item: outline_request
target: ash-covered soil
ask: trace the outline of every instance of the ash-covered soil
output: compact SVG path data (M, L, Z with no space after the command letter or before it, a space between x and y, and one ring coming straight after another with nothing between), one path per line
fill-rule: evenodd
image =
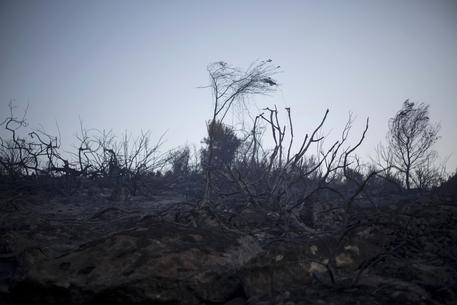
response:
M124 201L112 201L106 196L89 196L85 194L62 196L33 195L3 192L0 197L0 304L10 305L29 304L221 304L232 305L255 304L307 304L457 304L457 209L456 196L451 194L424 194L400 198L382 206L360 208L345 226L331 222L332 217L321 217L324 224L315 219L313 226L304 224L298 218L264 209L235 203L231 206L197 209L196 204L172 192L162 192L151 198L134 197Z

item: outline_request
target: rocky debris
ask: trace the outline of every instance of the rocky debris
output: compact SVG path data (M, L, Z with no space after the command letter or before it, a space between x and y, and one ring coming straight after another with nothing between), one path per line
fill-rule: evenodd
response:
M92 241L69 253L55 258L50 258L29 253L22 258L23 273L16 276L16 285L12 290L12 298L19 304L29 304L32 300L37 304L48 304L49 295L55 295L54 302L58 304L133 304L139 302L181 304L198 304L202 301L220 303L238 296L242 291L236 272L241 266L261 252L254 239L246 236L239 236L218 230L199 230L168 223L145 220L134 229L116 233L108 237Z
M337 230L311 230L295 225L286 224L279 214L248 208L237 214L221 211L217 215L209 209L193 215L191 205L183 203L182 208L172 200L167 200L167 213L155 213L161 204L132 201L123 205L108 206L108 202L82 202L50 200L40 209L31 199L28 206L2 215L0 219L0 304L18 305L25 304L57 304L80 305L113 304L267 305L354 304L454 304L457 299L457 210L454 199L430 197L416 201L405 201L393 210L389 207L383 210L362 210L360 218Z

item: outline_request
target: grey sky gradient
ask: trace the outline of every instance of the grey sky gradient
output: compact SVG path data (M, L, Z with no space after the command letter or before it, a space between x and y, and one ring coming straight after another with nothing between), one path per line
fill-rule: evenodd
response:
M274 96L254 98L252 113L265 106L291 107L295 121L295 131L304 133L317 124L326 108L331 108L326 130L337 136L351 110L357 117L354 138L362 128L366 115L371 119L368 137L359 152L363 156L373 155L375 146L385 139L388 119L399 109L406 98L430 105L431 117L442 125L441 140L436 147L442 157L452 154L448 164L451 171L457 167L457 1L450 0L420 1L120 1L14 1L0 0L0 112L5 118L11 98L20 107L30 104L28 119L34 127L41 123L49 132L55 130L55 120L59 124L64 141L69 144L78 130L80 116L87 127L113 129L119 133L126 129L133 132L150 129L156 139L167 129L166 148L188 143L199 145L205 133L205 121L211 116L211 95L208 89L198 89L208 81L206 65L219 59L243 67L256 59L271 59L283 69L277 77L282 89Z

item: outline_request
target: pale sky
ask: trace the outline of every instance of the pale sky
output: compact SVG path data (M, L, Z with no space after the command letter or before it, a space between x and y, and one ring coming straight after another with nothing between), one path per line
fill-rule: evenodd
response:
M265 106L292 107L295 133L303 135L318 123L326 108L331 109L325 130L335 136L339 134L350 110L357 116L354 138L358 135L366 117L370 116L370 128L366 141L358 152L363 158L374 154L375 145L385 140L388 119L398 111L405 99L430 104L431 119L442 124L441 139L436 148L442 157L451 156L448 164L451 171L457 169L457 142L454 137L457 126L457 0L379 1L127 1L34 1L0 0L0 115L6 117L10 100L22 109L29 104L28 118L32 126L41 126L54 133L57 120L65 144L69 146L79 128L79 117L90 128L137 131L150 129L155 139L167 130L165 148L186 144L199 144L205 133L205 121L211 117L211 93L206 89L197 88L208 83L206 67L210 62L222 60L243 68L256 59L272 59L283 71L276 77L281 85L280 92L269 97L258 97L251 101L253 114Z

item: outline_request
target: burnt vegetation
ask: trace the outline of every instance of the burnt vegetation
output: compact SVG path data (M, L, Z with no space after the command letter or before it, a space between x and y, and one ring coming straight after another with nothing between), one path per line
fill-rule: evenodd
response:
M369 119L364 120L361 134L351 135L355 121L351 114L334 142L324 135L326 120L331 113L326 109L313 129L306 133L294 129L293 109L266 108L253 119L250 130L238 130L224 122L227 114L253 95L272 94L279 85L275 77L280 68L268 60L255 62L246 69L240 69L221 61L208 65L209 85L213 97L212 112L201 148L183 147L163 152L161 139L151 139L149 131L132 138L127 134L119 137L108 131L87 129L82 124L72 152L64 151L59 136L28 128L26 113L19 116L10 104L10 113L1 124L5 131L0 139L1 253L1 297L9 304L193 304L317 304L455 304L457 300L457 235L456 177L449 178L442 166L438 166L433 144L438 140L439 126L432 123L426 105L405 101L401 110L390 119L386 145L378 146L378 156L368 163L357 156L357 151L369 133ZM146 246L150 240L161 241L168 249L154 248L165 257L173 252L175 264L163 269L150 260L154 255ZM109 278L104 287L92 275L98 272ZM45 212L74 208L76 212L59 215ZM81 263L81 257L101 262L96 265ZM120 247L114 247L121 237L129 236ZM122 264L114 271L104 265ZM33 242L18 242L27 235ZM207 260L207 265L194 263L199 259ZM113 247L113 252L105 253L104 247ZM123 257L134 259L131 267ZM120 272L124 280L114 281ZM32 235L41 230L41 237Z

